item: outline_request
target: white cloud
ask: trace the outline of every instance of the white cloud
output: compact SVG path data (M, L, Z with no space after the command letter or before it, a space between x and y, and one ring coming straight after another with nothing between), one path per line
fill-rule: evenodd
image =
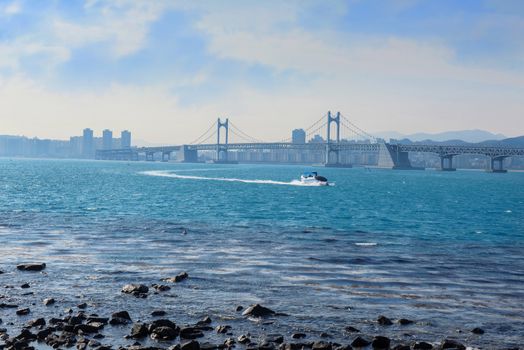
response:
M17 0L0 7L0 16L4 16L8 17L19 14L22 10L21 2Z

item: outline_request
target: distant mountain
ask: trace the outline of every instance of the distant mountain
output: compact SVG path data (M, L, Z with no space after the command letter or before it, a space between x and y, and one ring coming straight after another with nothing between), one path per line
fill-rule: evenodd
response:
M496 141L506 139L506 136L501 134L494 134L490 132L482 130L462 130L458 131L451 131L432 134L428 133L418 133L406 135L396 132L385 132L377 133L373 136L383 138L387 141L392 138L397 140L408 139L415 142L420 141L427 141L429 140L438 142L449 141L460 141L468 143L477 143L489 140Z

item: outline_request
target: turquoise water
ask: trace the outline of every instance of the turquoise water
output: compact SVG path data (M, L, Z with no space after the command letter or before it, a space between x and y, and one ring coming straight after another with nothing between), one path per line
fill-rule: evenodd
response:
M354 325L365 333L386 335L399 340L419 339L436 340L450 335L472 345L497 347L520 345L524 334L524 173L492 174L470 171L447 173L432 171L398 171L358 168L350 169L318 168L335 186L326 187L302 186L294 180L304 171L315 170L305 166L228 165L0 159L0 269L8 272L0 276L0 283L7 284L15 278L14 264L26 261L44 261L48 263L47 275L33 275L31 281L42 288L38 297L53 295L64 305L74 306L82 299L104 314L104 301L110 299L112 309L126 308L143 317L156 307L173 308L183 322L208 314L236 321L235 306L258 302L291 316L277 319L270 327L274 331L307 330L312 333L326 331L336 339L344 339L343 326ZM146 306L119 294L120 286L130 282L152 283L181 271L188 271L192 280L176 288L174 298L149 298ZM409 318L418 321L414 326L381 328L374 321L382 313L391 318ZM487 331L483 336L472 335L469 330L480 326Z

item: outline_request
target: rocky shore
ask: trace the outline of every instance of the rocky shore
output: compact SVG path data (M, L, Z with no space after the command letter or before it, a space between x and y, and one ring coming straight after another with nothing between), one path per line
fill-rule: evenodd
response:
M5 293L0 293L0 350L45 349L61 349L66 348L106 350L115 349L143 350L150 349L197 350L229 349L233 348L251 350L326 350L381 349L407 350L416 349L466 349L468 345L452 338L440 339L430 342L414 339L410 341L388 337L383 334L365 334L359 330L359 325L336 325L344 334L344 341L334 340L327 331L320 334L311 334L298 330L294 332L271 333L266 331L266 326L277 318L289 318L293 316L256 304L248 306L234 306L237 319L255 328L253 332L238 331L224 319L215 320L209 316L196 320L191 324L179 324L176 316L166 310L158 309L151 312L148 319L137 319L131 310L113 310L111 299L97 311L105 310L103 314L99 312L90 312L90 305L84 302L77 304L74 308L64 304L61 308L56 308L58 301L51 296L41 299L37 297L38 286L32 286L29 282L18 285L5 285ZM117 287L129 298L136 298L137 302L146 303L148 298L167 292L191 278L186 272L146 284L128 284ZM403 318L395 320L379 314L375 321L378 327L385 330L395 324L401 327L410 327L417 321ZM19 275L44 273L49 267L42 263L20 264L11 272ZM43 314L34 314L32 309L38 303L50 309ZM14 300L10 295L10 291L21 289L28 291L17 294L26 298ZM484 330L480 328L469 329L470 333L482 338ZM118 342L114 341L114 334L124 334ZM30 318L21 325L20 317ZM0 276L4 272L0 268Z

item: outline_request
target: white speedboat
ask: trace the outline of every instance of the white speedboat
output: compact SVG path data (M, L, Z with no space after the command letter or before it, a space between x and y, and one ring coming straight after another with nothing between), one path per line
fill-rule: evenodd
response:
M315 184L321 186L328 186L329 184L327 178L323 177L324 176L319 176L317 172L309 172L302 174L300 178L300 181L305 184Z

